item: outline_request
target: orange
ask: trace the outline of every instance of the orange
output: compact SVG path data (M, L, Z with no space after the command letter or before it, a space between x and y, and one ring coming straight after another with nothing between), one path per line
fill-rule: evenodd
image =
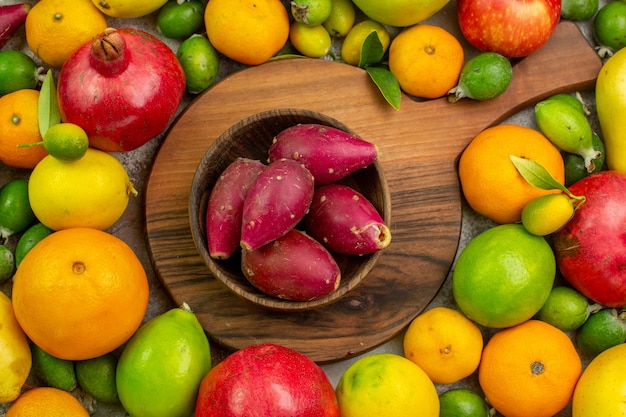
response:
M95 5L89 0L41 0L34 5L28 14L25 22L26 40L29 47L44 63L51 67L60 68L70 55L74 53L78 48L106 29L108 25L105 17Z
M532 128L511 124L502 124L485 129L474 138L463 152L459 161L458 170L463 194L470 206L478 213L498 223L514 223L520 221L523 208L532 199L551 193L560 192L559 190L543 190L532 185L523 178L511 161L510 155L534 160L541 165L560 183L564 183L564 162L558 149L542 134Z
M396 78L402 90L409 95L425 98L436 98L444 96L457 84L464 62L464 49L456 37L441 27L425 24L417 24L401 32L391 43L389 50L389 69Z
M204 19L208 37L212 45L221 53L234 60L247 65L257 65L265 62L274 55L284 46L288 39L290 30L289 17L287 10L280 0L212 0L206 5Z
M539 320L530 320L516 326L496 332L485 346L479 369L479 383L490 404L502 415L508 417L552 417L565 408L572 398L574 390L582 372L581 360L571 340L566 333L551 325Z
M133 251L123 240L109 233L89 228L71 228L56 232L43 239L29 251L23 259L14 278L12 298L16 317L27 336L38 346L48 353L61 359L72 360L83 360L98 357L114 350L127 341L140 326L147 308L149 291L146 273L141 263Z
M39 131L38 116L38 107L39 91L31 89L22 89L0 97L0 161L10 167L31 169L48 154L42 146L35 146L19 148L18 145L35 143L43 141Z
M452 384L470 375L478 368L483 347L483 336L477 325L457 310L445 307L435 307L416 317L409 326L404 336L403 343L405 356L423 369L433 382L440 384Z
M56 388L48 387L36 387L24 392L9 408L6 413L6 417L89 417L89 413L85 407L73 396L68 392Z

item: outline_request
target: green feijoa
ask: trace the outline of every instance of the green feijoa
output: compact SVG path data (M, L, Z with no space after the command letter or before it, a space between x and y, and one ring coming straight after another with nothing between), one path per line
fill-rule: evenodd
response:
M170 0L159 9L156 20L156 25L159 32L165 37L175 39L181 39L188 38L199 30L202 26L204 22L204 3L200 0Z
M346 36L355 23L356 17L356 10L352 0L332 0L332 8L329 17L323 22L323 26L325 27L332 37L342 38Z
M186 78L186 88L189 93L197 94L205 90L215 82L219 72L219 58L217 52L206 37L201 35L196 34L183 41L178 50L176 55L183 68Z
M453 388L443 393L439 396L440 404L440 417L489 417L492 411L484 398L477 393L467 388Z
M590 355L594 357L609 348L625 342L626 340L626 319L623 313L619 313L615 308L606 308L590 315L590 316L579 329L576 338L576 344L583 353Z
M546 99L536 104L534 109L535 119L540 130L553 144L563 151L576 154L583 157L586 169L591 173L595 168L595 160L601 156L599 152L593 148L593 133L590 124L585 115L569 104L559 100L554 100Z
M510 61L505 57L500 54L493 52L485 52L477 55L470 59L464 66L460 75L458 85L449 91L449 101L454 102L465 97L477 100L482 101L494 98L505 92L512 80L513 73Z
M15 257L11 249L4 245L0 245L0 283L7 281L8 279L12 277L15 270Z
M585 115L587 112L584 103L576 97L570 94L564 93L558 93L547 98L547 100L558 100L570 105Z
M20 51L14 50L8 50L4 51L0 51L0 96L22 89L32 89L36 88L40 80L42 68L38 67L32 58Z
M115 403L119 401L116 385L116 376L117 358L113 353L109 353L95 358L75 362L75 369L78 385L87 393L97 400L106 403Z
M626 2L619 0L615 0L607 3L599 9L595 16L593 23L593 33L595 38L599 45L598 49L598 53L601 57L610 56L622 48L626 45Z
M591 304L585 296L574 288L567 286L554 286L547 300L537 314L537 318L554 326L565 332L574 331L584 324L591 314L599 310L600 306L595 303Z
M22 235L18 241L15 250L15 261L16 267L18 267L26 254L38 243L46 237L53 233L54 231L41 223L36 223L27 229Z
M327 30L322 25L314 26L310 26L297 22L291 23L289 39L293 46L302 54L308 57L315 58L319 58L328 54L331 48L331 37Z
M604 169L605 155L606 153L604 143L600 137L594 132L592 134L592 148L602 154L594 160L594 169L590 172L586 169L584 159L579 155L565 152L563 157L564 161L565 179L565 186L568 187L574 183L588 176L593 173L598 172Z
M31 349L33 369L34 373L45 385L67 391L73 390L77 386L77 381L74 366L74 362L70 360L61 359L51 355L36 345L31 343Z
M291 0L291 12L294 19L297 22L312 26L320 25L326 21L330 15L332 10L332 0Z
M24 179L16 179L10 181L0 188L0 237L5 240L10 236L24 230L33 223L36 219L29 202L28 191L28 181Z
M562 0L561 5L561 18L573 21L582 21L590 19L595 15L599 7L599 0Z

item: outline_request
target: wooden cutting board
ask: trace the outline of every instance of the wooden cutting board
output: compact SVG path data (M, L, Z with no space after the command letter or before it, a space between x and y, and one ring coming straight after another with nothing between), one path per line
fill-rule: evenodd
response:
M463 149L478 132L553 94L592 88L602 63L573 23L562 22L547 45L537 52L515 64L513 81L506 93L491 101L479 102L466 99L450 104L446 98L419 102L403 95L400 111L396 111L387 103L364 71L345 64L313 59L293 59L272 62L240 71L222 80L196 99L173 124L156 155L145 193L146 229L148 245L156 272L169 294L177 304L188 303L213 341L229 349L239 349L255 343L271 342L285 345L308 355L317 362L340 360L366 351L394 337L429 304L446 278L457 251L461 226L461 194L455 164ZM190 188L195 171L205 152L219 135L240 120L260 112L283 108L296 108L319 112L338 120L366 140L376 143L379 149L379 159L390 188L392 207L391 220L392 242L363 283L335 304L315 310L295 313L281 313L257 307L235 295L211 275L197 251L191 235L188 208Z

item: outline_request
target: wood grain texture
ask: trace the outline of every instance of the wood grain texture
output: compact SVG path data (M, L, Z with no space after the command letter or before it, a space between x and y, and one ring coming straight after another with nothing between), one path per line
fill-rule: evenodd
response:
M446 98L419 102L403 95L400 112L387 104L364 71L348 65L321 60L295 59L271 62L235 73L216 84L193 102L171 127L157 154L148 180L145 198L147 241L156 273L175 302L189 303L212 340L230 349L239 349L254 343L271 342L282 344L306 354L317 362L340 360L366 351L392 338L429 304L447 276L458 246L461 221L461 194L455 165L460 153L475 135L485 128L500 122L512 114L550 95L592 87L601 65L600 60L573 23L562 22L548 44L539 51L515 64L513 81L506 93L485 103L465 100L449 104ZM261 112L283 108L296 108L318 112L338 120L363 138L378 144L380 164L387 180L391 196L391 228L393 240L363 283L335 304L310 311L282 313L257 307L235 295L213 277L199 255L191 235L188 207L191 183L196 170L206 151L219 135L242 119Z

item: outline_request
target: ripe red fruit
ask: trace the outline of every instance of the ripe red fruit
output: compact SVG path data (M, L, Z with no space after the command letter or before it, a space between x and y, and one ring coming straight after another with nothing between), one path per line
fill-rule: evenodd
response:
M196 408L195 417L208 417L212 416L229 417L339 417L338 405L334 389L322 369L306 356L294 350L274 344L259 344L242 349L229 356L209 371L204 378L200 386Z
M599 171L573 184L569 188L572 194L586 196L586 202L579 207L571 221L553 236L553 244L559 269L568 282L591 300L609 307L619 307L626 306L626 192L626 173L614 171Z

